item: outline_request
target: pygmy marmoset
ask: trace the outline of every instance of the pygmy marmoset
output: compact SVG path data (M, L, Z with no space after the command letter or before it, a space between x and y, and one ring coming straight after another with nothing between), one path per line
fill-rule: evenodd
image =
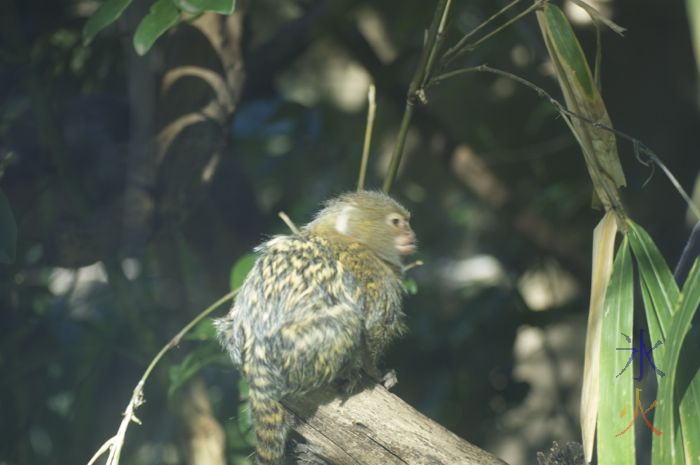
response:
M336 382L342 382L350 391L362 368L376 372L376 365L387 344L406 331L400 302L404 293L401 257L416 250L416 237L410 226L408 210L381 192L360 191L342 195L327 202L324 208L298 234L277 236L259 246L257 260L241 287L230 312L225 317L215 321L220 340L236 366L248 380L250 405L257 438L257 465L281 464L289 425L281 400Z

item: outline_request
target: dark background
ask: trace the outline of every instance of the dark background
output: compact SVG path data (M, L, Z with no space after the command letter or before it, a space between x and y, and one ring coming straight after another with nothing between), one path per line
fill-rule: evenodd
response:
M114 433L135 383L158 349L202 309L229 290L232 265L268 235L287 231L276 212L282 211L303 225L323 200L355 187L366 117L366 92L370 80L377 85L377 114L367 187L380 188L396 136L408 87L435 4L421 0L355 1L263 0L239 3L236 15L212 24L186 23L162 37L146 57L135 56L130 37L150 3L135 0L121 20L84 46L80 30L97 3L90 1L3 0L0 53L0 188L8 199L18 223L17 261L0 269L0 464L84 464L101 443ZM408 273L418 291L405 299L411 334L393 347L385 362L398 370L397 395L456 433L516 465L534 463L534 453L557 441L579 440L578 415L590 273L591 235L601 213L590 208L591 187L580 150L555 109L531 90L501 77L472 73L429 89L427 106L419 106L408 135L404 162L392 194L410 209L425 265ZM596 3L606 15L627 29L624 38L603 30L602 94L615 127L643 141L659 155L687 191L692 193L700 165L699 89L688 20L683 2L614 0ZM196 435L225 435L228 463L247 463L237 376L214 343L204 336L183 342L156 371L144 390L147 401L138 414L144 426L131 426L122 460L123 464L196 463L189 451ZM673 268L690 228L685 204L661 172L638 163L630 143L620 142L620 156L629 184L622 194L630 217L647 229ZM463 57L456 65L489 64L526 78L561 99L533 13ZM506 3L478 0L454 3L446 44L450 45ZM200 75L169 81L169 73L183 65L199 66L224 77L227 96ZM592 58L596 31L590 22L572 21L585 51ZM177 132L172 144L164 143L170 123L189 114L201 119ZM217 51L208 32L225 39Z

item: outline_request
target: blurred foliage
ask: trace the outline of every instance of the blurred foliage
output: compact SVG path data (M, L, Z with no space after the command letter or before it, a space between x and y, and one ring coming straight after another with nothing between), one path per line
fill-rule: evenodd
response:
M14 262L16 253L17 227L13 212L5 195L0 190L0 263L10 263Z
M232 112L216 135L221 153L202 169L203 145L216 136L193 129L172 145L193 148L185 159L143 157L158 151L148 141L169 122L217 93L190 75L163 91L174 61L201 64L213 56L191 16L160 37L145 57L134 57L131 39L153 3L145 1L120 2L8 0L0 12L0 185L17 222L15 262L0 265L0 464L82 464L113 431L137 380L158 349L195 315L245 275L232 267L266 236L289 231L276 215L282 210L301 226L324 199L355 186L365 122L366 89L371 80L377 85L377 114L367 187L380 187L435 1L265 0L236 3L236 15L243 16L241 65L246 72ZM454 432L504 457L512 465L528 463L553 440L579 440L577 419L590 269L590 236L599 214L590 210L591 184L577 146L552 106L512 80L472 73L428 89L428 105L416 108L394 194L411 210L424 265L410 271L406 309L411 333L392 348L385 365L398 369L398 395ZM660 154L688 190L696 180L700 159L691 155L700 144L696 70L683 3L615 0L598 5L628 30L624 39L603 30L602 93L614 126L638 137ZM226 434L228 463L249 463L251 429L245 406L245 385L210 338L212 328L204 323L158 367L145 390L147 401L138 412L143 425L130 427L122 464L186 463L186 420L177 414L192 378L205 379L212 411ZM630 216L647 229L668 262L674 263L686 238L685 208L664 178L657 176L642 190L649 170L634 160L632 146L618 146L629 188L621 194ZM492 65L528 79L560 98L534 15L529 15L457 60L458 66ZM445 43L453 43L506 3L483 0L454 3ZM595 29L588 23L574 21L575 31L588 58L595 47ZM112 11L81 40L90 23L110 4ZM11 229L2 228L0 251L6 250ZM206 69L219 72L227 68L213 58ZM650 440L639 440L640 455L649 455ZM523 276L542 277L525 287ZM570 289L557 299L553 289Z
M133 36L133 42L134 48L139 55L143 55L149 51L157 39L180 21L183 13L196 16L208 11L223 14L232 14L235 8L235 0L158 0L153 3L149 12L140 22ZM132 0L104 0L86 22L82 32L84 43L89 44L99 32L119 19Z

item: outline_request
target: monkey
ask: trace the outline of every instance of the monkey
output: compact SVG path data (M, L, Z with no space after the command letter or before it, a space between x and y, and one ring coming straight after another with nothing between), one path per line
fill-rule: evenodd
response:
M404 294L402 257L414 253L417 247L416 236L409 223L410 214L404 207L383 192L360 191L343 194L328 201L311 221L294 234L274 236L256 248L257 260L241 286L229 314L214 321L220 342L228 353L234 365L247 379L249 386L249 401L256 434L256 465L278 465L282 463L290 421L280 401L289 397L302 395L316 388L329 385L340 386L345 393L352 394L359 385L361 369L377 376L377 365L388 344L406 332L407 327L401 303Z

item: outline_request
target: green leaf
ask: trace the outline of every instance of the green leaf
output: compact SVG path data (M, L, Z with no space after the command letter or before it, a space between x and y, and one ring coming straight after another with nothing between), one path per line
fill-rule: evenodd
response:
M141 21L134 34L133 40L134 48L139 55L143 55L148 52L158 38L169 29L178 23L180 16L180 12L171 0L157 0L152 6L149 12Z
M634 310L634 284L631 255L627 238L620 246L615 259L610 282L606 292L600 352L600 397L598 409L597 432L597 445L598 463L609 465L635 465L635 423L622 435L615 437L627 428L634 416L635 402L632 367L619 376L628 361L627 353L616 350L620 343L625 341L621 333L631 334L633 330ZM619 417L624 407L627 415Z
M695 373L684 394L682 395L679 409L679 413L684 450L684 454L686 458L686 465L700 465L700 415L697 414L700 412L700 368L697 368Z
M238 259L232 268L230 276L230 286L231 290L237 289L241 286L249 272L253 267L258 256L254 253L249 253L244 255Z
M649 235L638 225L628 220L628 236L639 270L647 320L649 327L649 336L652 341L665 340L669 337L668 329L673 311L678 300L679 291L672 274L663 257Z
M417 283L414 278L409 278L404 281L404 285L406 290L408 294L412 295L416 295L418 292L418 287Z
M9 202L5 195L0 190L0 263L4 263L9 264L14 262L16 257L17 227L15 219Z
M192 14L198 14L205 11L209 11L225 15L231 15L235 10L236 4L235 0L174 0L175 5L182 10Z
M567 65L571 70L571 76L575 77L579 85L584 91L586 97L590 98L594 97L594 87L592 76L579 43L565 15L558 7L549 4L544 7L544 13L546 24L551 41L557 53L557 58Z
M568 110L592 122L612 127L604 102L596 86L585 56L577 39L564 13L556 6L547 2L544 7L536 14L547 49L552 60ZM570 128L581 147L589 174L593 183L595 195L607 208L614 207L621 210L622 205L617 187L624 186L626 182L617 151L615 136L609 131L592 126L588 121L562 113L564 120Z
M90 17L83 27L83 43L86 45L91 42L95 35L118 19L126 8L127 8L133 0L104 0L94 13Z
M668 338L664 340L665 354L661 359L665 365L658 367L665 372L665 376L659 379L658 398L659 404L653 425L662 432L661 436L654 435L652 445L652 459L654 464L666 464L681 465L685 463L684 456L695 460L695 464L700 458L700 451L698 445L698 436L686 436L684 431L682 436L677 429L681 418L677 422L674 417L678 405L673 402L676 388L677 371L681 354L681 349L686 336L690 330L693 318L700 304L700 269L697 259L678 298L677 310L670 321ZM691 433L698 428L696 420L690 420L685 429L691 428ZM684 413L692 403L697 404L697 398L693 399L687 398ZM696 385L691 389L686 390L686 396L695 392ZM690 357L696 357L698 354L686 354ZM686 450L682 444L681 438L685 444ZM693 416L698 416L696 410Z

